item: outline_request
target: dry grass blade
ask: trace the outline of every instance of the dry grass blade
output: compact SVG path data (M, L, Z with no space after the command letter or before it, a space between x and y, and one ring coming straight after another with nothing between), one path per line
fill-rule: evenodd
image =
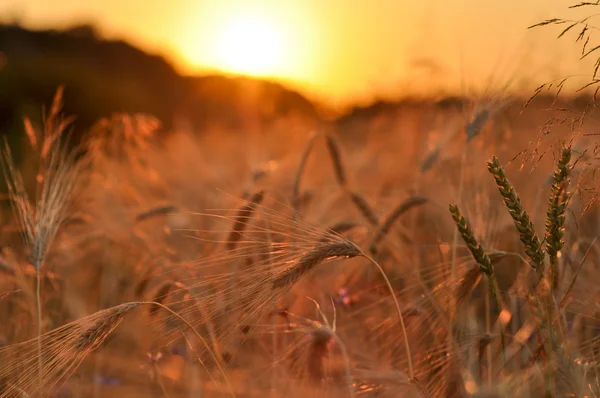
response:
M290 287L296 283L299 279L311 270L324 261L333 258L351 258L359 256L362 254L359 248L353 243L349 241L340 241L331 243L322 243L314 247L312 250L300 257L296 265L290 269L284 272L272 282L273 289L280 289Z
M235 219L234 225L227 241L226 246L227 250L234 250L238 242L242 237L245 229L249 221L256 209L264 199L264 191L261 190L253 194L248 204L247 204L240 209Z

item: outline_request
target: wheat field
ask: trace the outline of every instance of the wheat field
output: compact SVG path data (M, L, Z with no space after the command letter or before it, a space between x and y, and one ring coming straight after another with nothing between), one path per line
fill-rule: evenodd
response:
M77 145L69 140L69 116L60 111L60 91L41 125L25 122L28 163L18 164L9 145L2 147L2 165L8 188L1 226L0 283L0 397L534 397L595 397L600 395L600 210L597 200L599 151L591 108L552 106L552 98L542 98L524 107L525 100L497 96L452 104L432 103L406 104L377 114L351 117L340 123L283 118L249 133L217 128L198 134L183 127L164 132L155 118L143 115L119 115L98 121Z

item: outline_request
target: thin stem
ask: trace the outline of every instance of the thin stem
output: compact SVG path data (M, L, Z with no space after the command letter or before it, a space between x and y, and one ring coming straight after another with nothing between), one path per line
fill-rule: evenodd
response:
M501 342L502 351L504 366L507 366L506 351L504 331L504 328L501 317L503 309L503 305L501 303L501 297L498 292L499 288L496 277L494 273L488 276L488 287L489 293L496 301L496 307L498 311L498 320ZM488 307L488 311L490 310Z
M184 318L179 314L167 306L159 302L147 301L136 302L141 305L145 305L158 306L168 312L186 325L192 332L202 343L209 353L217 365L225 380L230 390L233 397L237 396L236 395L232 385L221 363L211 349L209 345L206 341L190 323Z
M153 363L153 368L154 374L156 378L157 383L162 393L165 398L170 398L170 397L162 380L162 377L160 369L157 363Z
M457 228L454 228L452 240L451 253L451 280L452 286L456 286L458 282L457 251L460 233ZM456 205L460 206L462 205L462 199L464 188L465 172L465 168L468 152L468 140L464 145L462 152L458 190ZM456 344L453 334L453 327L455 314L449 313L449 324L447 334L447 347L453 347L456 352L457 351ZM454 307L456 307L456 300L454 303Z
M453 285L457 283L458 278L458 274L456 262L457 246L458 248L459 231L455 228L453 235L453 240L451 254L451 269L452 281ZM461 205L463 192L464 188L464 171L467 158L468 144L466 143L463 149L461 161L460 174L458 190L458 198L456 203L459 207Z
M486 332L487 336L491 336L490 297L492 293L492 289L488 289L485 295L485 320ZM491 342L487 344L486 350L487 368L487 379L488 387L491 388L492 384L492 357Z
M38 369L39 385L42 385L43 373L42 343L41 335L43 330L42 319L41 287L41 271L38 269L36 272L36 296L37 318L37 345L38 365Z
M351 398L355 398L354 384L351 373L349 357L345 346L341 339L337 335L334 331L332 336L341 352L344 359L344 363L345 373L348 385L349 393Z
M411 381L414 379L414 373L413 368L412 359L408 337L402 313L396 296L392 286L385 272L381 266L372 258L367 255L363 254L363 256L373 264L378 270L382 276L389 290L395 305L401 326L404 337L404 342L408 360L408 369L409 377Z

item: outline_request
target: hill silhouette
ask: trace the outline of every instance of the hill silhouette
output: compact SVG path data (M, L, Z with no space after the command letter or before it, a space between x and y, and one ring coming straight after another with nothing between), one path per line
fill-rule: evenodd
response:
M0 25L0 130L5 133L22 128L22 117L39 115L41 107L50 103L58 86L64 86L64 112L76 116L75 128L82 132L101 117L108 117L114 113L147 113L156 116L168 130L176 120L183 119L194 128L201 128L209 124L221 124L234 127L241 125L248 109L260 120L265 121L273 117L294 113L313 118L317 117L315 106L304 96L275 82L244 77L208 76L183 76L163 57L147 53L124 41L103 39L92 26L84 25L64 30L30 30L17 25Z
M0 133L5 134L22 130L23 117L41 117L41 108L50 104L58 87L64 86L64 113L76 116L75 132L83 132L99 119L117 113L146 113L158 117L167 131L181 120L198 132L210 125L218 125L243 131L248 125L248 117L254 122L265 123L293 113L315 121L321 120L318 109L324 109L301 94L278 83L261 79L215 75L184 76L166 58L146 52L125 41L104 39L92 25L82 25L62 30L31 30L15 24L0 24ZM397 109L429 106L433 102L440 108L459 107L465 104L466 99L459 97L450 97L439 100L412 100L408 98L393 100L374 100L370 105L350 107L334 121L341 129L358 121L368 121L381 114L393 114ZM557 105L583 110L590 96L582 94L574 98L562 99ZM554 93L541 93L535 101L551 107L555 102ZM513 101L513 107L521 107L527 98Z

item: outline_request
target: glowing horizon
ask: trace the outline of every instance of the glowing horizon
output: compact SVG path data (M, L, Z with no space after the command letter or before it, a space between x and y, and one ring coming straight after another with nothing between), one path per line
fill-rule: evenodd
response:
M487 2L472 0L457 0L451 4L437 0L419 2L377 1L358 0L350 4L341 0L290 0L286 2L271 0L244 1L240 0L200 1L173 0L170 4L137 0L91 0L85 3L74 0L14 0L0 5L2 15L16 14L25 26L35 28L62 27L79 23L93 22L105 37L125 39L147 51L164 55L183 73L219 72L270 78L285 82L304 92L323 99L344 102L403 94L425 94L433 92L465 92L473 88L480 90L503 86L510 80L514 87L527 89L568 74L590 73L592 60L577 64L580 48L569 38L557 39L558 30L550 28L527 30L527 26L547 18L567 15L570 1L554 0Z

